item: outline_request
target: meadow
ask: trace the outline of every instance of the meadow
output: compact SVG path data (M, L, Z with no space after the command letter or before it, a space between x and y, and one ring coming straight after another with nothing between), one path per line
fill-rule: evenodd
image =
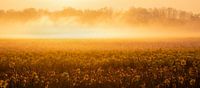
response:
M149 40L141 39L86 39L80 40L82 39L0 39L0 87L3 88L200 88L200 39L193 39L187 38L189 39L147 39Z

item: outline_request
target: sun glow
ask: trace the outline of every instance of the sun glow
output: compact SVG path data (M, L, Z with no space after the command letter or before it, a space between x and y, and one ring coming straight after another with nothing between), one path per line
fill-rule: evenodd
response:
M8 0L3 2L0 12L0 38L134 38L165 37L200 37L200 33L199 28L200 17L198 13L196 13L200 10L192 11L191 9L192 7L183 8L182 5L175 5L170 2L163 3L162 4L160 0L156 0L158 5L155 5L155 3L152 3L152 0L147 1L141 0L142 1L126 0L117 0L114 2L110 2L106 0L97 1L91 0L41 0L35 0L19 1L21 6L12 3L19 3L16 0L12 1ZM175 0L176 2L180 2L184 4L188 1L183 1ZM191 13L190 11L195 12L195 13ZM167 8L169 7L175 7L173 8Z

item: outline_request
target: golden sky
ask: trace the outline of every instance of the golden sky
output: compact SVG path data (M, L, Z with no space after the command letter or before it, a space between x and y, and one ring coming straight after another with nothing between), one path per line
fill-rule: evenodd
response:
M91 9L95 8L110 7L117 9L125 9L133 6L138 7L150 8L159 7L170 7L182 10L196 12L200 12L200 0L0 0L0 9L21 9L33 7L34 8L44 8L53 10L62 9L63 7L67 7L70 6L76 8L80 8L84 9L87 8Z

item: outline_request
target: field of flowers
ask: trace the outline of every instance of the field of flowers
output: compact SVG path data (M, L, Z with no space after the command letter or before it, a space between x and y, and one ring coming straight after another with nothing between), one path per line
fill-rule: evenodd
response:
M0 87L3 88L200 88L200 39L187 39L181 40L175 39L173 40L150 40L146 41L140 40L75 40L0 40Z

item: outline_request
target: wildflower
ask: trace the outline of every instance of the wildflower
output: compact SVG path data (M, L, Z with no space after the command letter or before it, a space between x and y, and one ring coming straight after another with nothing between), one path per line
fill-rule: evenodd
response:
M37 75L36 71L35 73L34 71L32 74L33 77Z
M55 76L56 75L55 71L51 71L50 74L50 76Z
M179 83L183 84L184 80L184 77L180 76L178 77Z
M160 84L156 85L156 87L154 88L160 88Z
M49 81L47 81L45 85L45 88L48 88L49 86Z
M4 74L5 77L9 76L7 75L9 74Z
M8 80L6 80L5 82L4 80L3 87L3 88L7 88L8 84Z
M159 77L155 74L153 74L153 79L157 79Z
M139 86L142 88L146 88L146 83L144 83Z
M76 83L73 83L73 86L76 86Z
M135 77L135 81L139 81L141 76L140 75L136 75Z
M186 60L182 59L184 60L181 60L181 65L184 66L186 65Z
M58 83L59 81L60 80L56 79L55 82Z
M10 64L9 62L9 67L12 68L16 67L15 66L15 62L11 62Z
M44 83L44 80L41 80L41 83Z
M25 79L24 78L23 83L26 83L28 81Z
M191 79L190 81L190 85L195 85L196 81L195 79Z
M84 80L89 80L89 75L86 74L83 79Z
M190 76L194 76L196 71L195 70L194 68L190 67L188 71L188 72Z
M3 86L3 82L5 81L1 80L0 81L0 87Z
M173 83L172 86L172 88L177 88L175 83Z
M69 73L67 72L63 72L61 75L63 78L64 76L68 78L69 77Z
M195 67L198 65L198 62L195 61L191 64Z
M98 83L101 84L102 82L103 81L99 80Z
M80 68L79 67L77 70L76 68L76 71L79 75L81 72Z
M39 78L38 75L35 75L34 78L37 79Z
M99 73L103 72L102 68L98 68L97 71Z
M170 79L165 79L164 82L167 86L168 85L170 84Z
M96 82L97 81L93 78L89 81L92 83Z

